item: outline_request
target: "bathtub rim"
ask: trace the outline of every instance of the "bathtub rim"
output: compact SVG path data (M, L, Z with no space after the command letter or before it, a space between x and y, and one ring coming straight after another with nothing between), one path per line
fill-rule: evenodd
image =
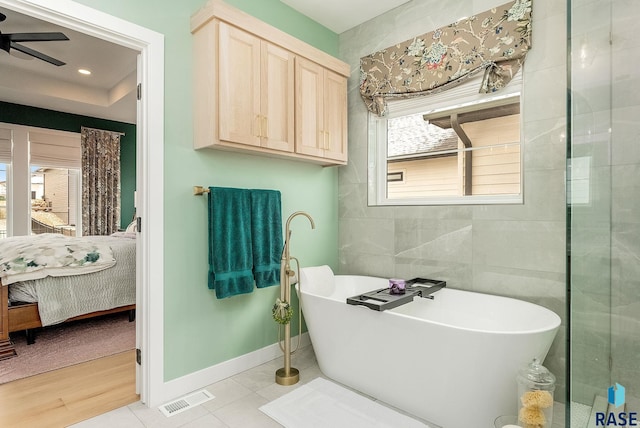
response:
M446 292L478 294L495 298L499 300L514 301L527 306L534 306L536 310L547 311L549 316L554 319L554 323L550 323L545 327L532 329L509 331L489 329L484 329L448 324L444 322L422 318L416 316L394 311L404 306L387 310L381 312L401 317L457 330L478 333L505 335L519 335L555 332L559 329L562 324L562 320L560 316L550 309L542 305L513 297L448 287L437 292L434 296L437 300L437 293L446 290ZM320 294L311 292L302 286L303 302L305 294L325 300L347 305L346 300L342 301ZM345 278L366 278L380 280L386 280L386 278L366 275L334 275L334 279L342 277ZM296 283L295 287L299 297L300 289L299 283ZM366 310L375 311L364 306L360 306L358 310ZM357 307L357 305L352 306Z

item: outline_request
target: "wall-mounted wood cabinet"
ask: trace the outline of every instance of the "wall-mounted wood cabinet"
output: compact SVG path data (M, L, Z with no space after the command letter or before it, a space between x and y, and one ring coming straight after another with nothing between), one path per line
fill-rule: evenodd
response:
M194 147L230 150L297 159L327 165L339 165L347 163L347 89L348 65L325 53L218 0L212 0L191 18L194 47Z
M347 113L347 79L340 75L303 58L296 58L296 148L298 153L346 162L347 158L347 125L346 121Z
M219 139L226 141L290 152L294 152L294 55L288 51L260 39L240 29L221 22L219 26L219 45L220 49L219 66Z

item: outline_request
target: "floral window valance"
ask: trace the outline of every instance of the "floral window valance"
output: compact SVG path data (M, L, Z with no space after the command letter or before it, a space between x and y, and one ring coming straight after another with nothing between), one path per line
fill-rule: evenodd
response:
M531 0L516 0L477 15L462 20L361 58L361 74L360 93L369 110L381 116L386 113L386 100L392 98L408 98L442 91L484 71L480 92L485 93L495 92L506 85L520 68L531 45Z

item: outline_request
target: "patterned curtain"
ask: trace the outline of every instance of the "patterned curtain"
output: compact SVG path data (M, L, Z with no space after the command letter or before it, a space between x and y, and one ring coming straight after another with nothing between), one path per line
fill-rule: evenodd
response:
M520 68L531 45L531 0L516 0L485 12L462 20L364 57L360 61L361 70L360 93L369 110L381 116L386 113L386 100L392 98L408 98L442 91L482 72L484 76L480 93L494 92L505 86Z
M119 226L120 212L120 133L82 127L81 132L82 166L82 235L108 235L117 231Z

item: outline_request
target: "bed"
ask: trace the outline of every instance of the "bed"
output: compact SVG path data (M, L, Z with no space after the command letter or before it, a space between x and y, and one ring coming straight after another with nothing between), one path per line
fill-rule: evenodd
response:
M69 321L126 311L130 311L130 320L133 320L136 295L136 278L135 233L122 232L109 236L73 237L51 234L34 235L27 237L7 238L0 240L0 280L1 284L0 311L0 359L12 357L16 354L8 334L22 330L27 331L27 342L34 343L33 329Z

